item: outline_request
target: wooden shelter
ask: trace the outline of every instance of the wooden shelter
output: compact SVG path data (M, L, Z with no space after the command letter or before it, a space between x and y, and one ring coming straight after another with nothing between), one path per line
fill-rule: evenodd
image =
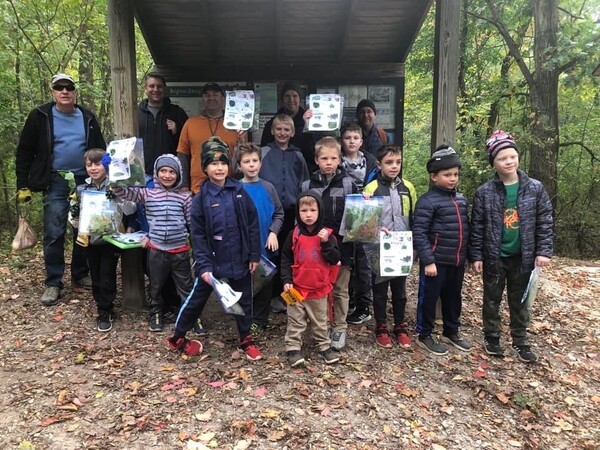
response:
M135 135L136 81L134 27L135 17L156 65L156 69L170 82L244 82L250 85L256 82L280 82L291 79L302 82L311 94L324 86L341 90L342 86L384 85L393 87L393 115L388 128L394 132L396 143L403 143L405 61L432 5L433 0L108 0L115 129L117 137ZM432 148L441 143L454 144L458 77L460 0L436 0L435 58L432 62L434 93L432 105Z

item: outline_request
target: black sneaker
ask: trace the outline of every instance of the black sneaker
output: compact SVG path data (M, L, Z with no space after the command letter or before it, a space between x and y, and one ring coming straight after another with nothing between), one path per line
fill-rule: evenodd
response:
M443 336L442 340L447 343L452 345L458 349L465 352L469 352L471 348L471 345L457 333L455 333L448 336Z
M163 326L164 328L162 314L158 313L151 315L149 322L149 330L153 332L159 332L163 331Z
M206 336L208 333L206 328L204 327L200 318L198 318L195 322L193 326L193 330L197 335L202 336Z
M163 313L163 318L165 323L175 323L175 322L177 318L177 312L170 310L168 310Z
M369 309L357 309L352 313L347 316L347 323L352 324L358 325L369 321L373 317L369 313Z
M280 298L282 297L277 296L271 300L271 311L275 313L286 313L287 311L287 306L285 302Z
M254 338L256 338L262 334L265 331L266 327L257 323L253 322L250 328L250 332Z
M325 350L320 352L320 354L324 360L325 364L333 364L338 362L340 358L339 357L331 348L329 348Z
M504 357L504 350L500 344L500 339L497 337L484 337L484 345L486 353L489 355L500 357Z
M304 364L305 360L302 355L300 351L296 350L290 350L292 351L287 351L287 357L289 364L290 362L291 367L296 367Z
M536 363L538 359L536 355L531 351L530 346L526 345L513 345L513 349L517 354L520 360L526 363Z
M424 338L419 337L417 340L417 345L431 353L435 355L442 356L448 354L448 347L445 345L436 341L431 335Z
M97 330L100 332L109 332L112 328L112 324L113 320L112 315L110 312L106 312L102 311L104 312L100 312L97 318Z

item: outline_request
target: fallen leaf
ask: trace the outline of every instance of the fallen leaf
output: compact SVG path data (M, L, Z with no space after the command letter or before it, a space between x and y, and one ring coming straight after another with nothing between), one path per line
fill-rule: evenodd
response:
M209 442L215 438L216 434L215 432L206 432L204 433L203 433L197 437L200 441L207 442Z
M162 386L161 386L160 390L163 391L171 390L178 386L179 386L184 383L184 380L175 380L175 381L168 383L167 383Z
M258 387L260 388L255 389L254 394L255 397L260 397L264 396L266 392L266 388L264 386Z
M392 431L390 426L388 425L384 425L383 428L383 432L387 435L391 434Z
M496 394L496 398L501 402L504 404L505 404L509 403L509 399L505 393L501 392Z
M226 383L222 380L218 380L220 381L216 381L209 383L208 384L208 385L215 388L219 388L223 386Z
M473 377L476 378L485 378L487 375L487 373L480 367L473 373Z
M267 408L259 415L262 417L271 418L275 418L279 417L280 413L279 411L272 409Z
M233 450L247 450L250 446L252 442L253 441L247 440L241 440L237 442L233 448Z
M515 440L507 440L508 444L512 447L522 447L522 444L519 442Z
M95 395L96 398L100 398L104 396L104 392L102 391L98 391Z
M80 353L76 356L75 361L76 364L81 364L85 361L86 357L85 353Z
M600 404L600 396L596 395L595 395L591 397L591 401L597 404Z
M431 447L431 450L446 450L446 447L445 447L441 445L433 443Z
M267 438L268 438L269 441L278 441L282 439L286 436L286 432L281 430L277 431L274 431L269 434Z
M189 440L186 445L186 450L210 450L210 448L203 444L199 442L196 442L192 440Z
M19 443L18 450L35 450L35 446L29 441L22 441Z
M42 427L46 427L61 421L62 420L54 416L50 416L43 419L42 420L41 425Z
M202 413L199 413L195 415L195 418L200 421L205 422L211 421L213 409L208 409L208 410Z
M71 403L71 404L57 406L57 409L64 410L77 411L78 409L78 407L74 404Z

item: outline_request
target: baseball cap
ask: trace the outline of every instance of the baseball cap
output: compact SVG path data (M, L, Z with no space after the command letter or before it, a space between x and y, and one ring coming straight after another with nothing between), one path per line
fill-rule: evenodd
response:
M63 80L75 84L75 83L72 77L66 74L62 73L57 73L52 77L51 82L51 86L52 86L58 82Z

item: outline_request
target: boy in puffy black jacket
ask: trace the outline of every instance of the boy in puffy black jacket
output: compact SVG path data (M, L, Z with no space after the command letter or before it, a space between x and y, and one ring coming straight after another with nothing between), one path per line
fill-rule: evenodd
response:
M432 335L436 313L436 303L439 296L441 300L443 317L443 340L463 351L470 351L470 344L459 336L461 306L462 302L461 292L464 275L469 235L468 203L464 196L456 191L461 164L459 157L451 147L439 146L427 163L427 168L434 186L418 200L415 209L413 229L414 246L420 261L420 272L417 314L418 345L435 355L445 355L448 351L447 346L436 341Z

